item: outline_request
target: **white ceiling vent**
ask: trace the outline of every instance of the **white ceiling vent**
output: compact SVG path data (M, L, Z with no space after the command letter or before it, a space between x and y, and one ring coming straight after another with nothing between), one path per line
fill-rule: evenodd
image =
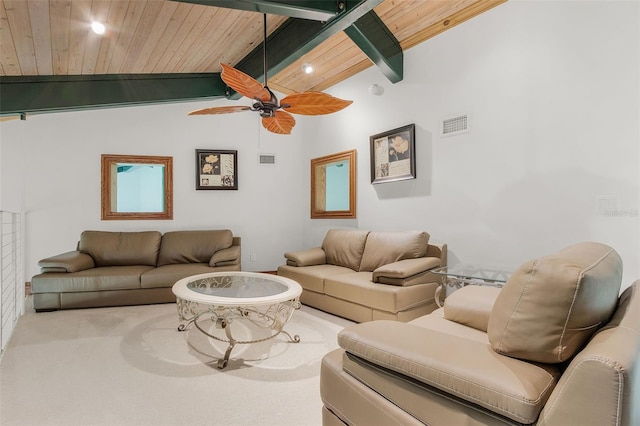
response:
M259 164L275 164L275 162L276 158L274 154L259 154Z
M443 119L441 125L441 136L444 137L452 136L464 133L468 133L470 128L470 118L468 114L460 115Z

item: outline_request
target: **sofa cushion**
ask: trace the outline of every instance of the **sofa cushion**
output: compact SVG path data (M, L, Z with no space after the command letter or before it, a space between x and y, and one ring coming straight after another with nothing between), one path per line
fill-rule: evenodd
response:
M426 256L429 238L429 234L422 231L371 231L367 237L363 255L360 264L359 271L367 271L371 272L384 265L405 259L409 259L418 258Z
M205 263L191 263L187 264L173 264L160 266L150 270L142 274L140 282L141 288L148 288L171 287L179 280L189 276L207 273L224 271L224 269L211 267Z
M71 273L46 273L37 275L32 278L31 290L33 294L40 293L89 292L119 290L140 289L140 275L155 268L145 265L131 265L129 266L115 266L99 267Z
M469 285L454 292L445 299L444 309L444 318L451 321L471 327L486 332L490 316L496 299L501 290L500 288L488 286Z
M353 230L344 230L330 229L323 240L322 247L326 254L327 263L329 264L341 266L349 268L358 272L365 246L365 244L369 231Z
M158 259L158 266L171 264L190 263L208 263L216 251L230 247L233 241L233 233L229 230L202 230L198 231L174 231L165 233L162 237Z
M371 272L351 272L327 277L324 281L324 291L326 295L339 299L391 313L396 313L427 304L432 300L436 283L427 283L408 286L383 285L372 283L371 278Z
M317 265L300 267L287 265L282 265L278 267L277 274L294 280L300 284L304 290L309 290L320 293L325 293L324 284L325 278L337 275L353 272L351 269L340 266L324 264L325 265Z
M446 319L444 315L444 308L438 308L429 314L423 315L408 322L409 324L446 334L457 336L461 338L477 341L489 346L488 336L485 331L474 328Z
M425 384L509 418L517 422L527 424L534 423L557 382L561 372L559 366L532 363L496 354L486 343L410 324L380 320L348 326L338 333L338 344L349 354L376 366L378 370L396 372L407 377L404 382ZM345 366L345 370L396 404L409 408L399 388L394 388L389 381L370 375L377 370L370 367L354 370ZM427 412L423 412L425 422L430 424ZM401 377L393 374L389 378Z
M488 324L488 332L490 343L496 352L517 358L546 363L558 363L570 359L601 326L608 320L616 306L622 277L622 262L617 252L609 246L593 242L586 242L572 245L555 254L526 262L512 275L496 299Z
M130 232L84 231L81 235L78 247L79 251L90 255L94 260L97 267L110 266L143 265L155 266L160 245L161 233L156 231Z

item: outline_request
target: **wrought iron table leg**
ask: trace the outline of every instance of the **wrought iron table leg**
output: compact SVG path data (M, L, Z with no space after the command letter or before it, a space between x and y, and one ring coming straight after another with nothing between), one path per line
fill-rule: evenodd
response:
M291 334L283 329L290 319L294 309L300 308L300 304L296 299L286 312L286 318L277 317L277 313L282 313L281 309L285 309L282 304L273 305L265 312L261 312L252 308L238 308L234 310L223 309L219 311L210 309L199 311L198 303L179 300L179 322L178 331L184 331L193 323L196 328L205 335L217 341L229 343L223 358L219 359L217 365L220 370L226 367L232 351L236 344L259 343L276 337L281 333L285 334L291 342L296 343L300 342L300 336ZM255 340L239 341L232 336L231 325L235 314L235 319L248 320L262 327L271 329L273 333L267 337ZM200 325L198 321L204 314L211 314L211 320L215 322L215 327L225 331L226 339L211 334ZM257 314L258 318L251 318L251 314Z
M284 330L281 330L280 333L282 333L286 335L292 343L299 343L300 341L300 336L296 334L296 335L293 336L288 332Z
M177 298L177 307L179 319L178 331L184 331L193 323L198 319L199 315L194 308L195 304L191 302Z
M436 289L434 295L435 302L438 307L441 308L443 305L441 299L441 293L444 288L444 284L442 282Z
M190 324L194 322L194 319L192 319L186 322L181 322L178 327L178 331L185 331L188 327Z
M218 369L224 369L228 362L231 353L236 343L231 334L231 329L230 325L226 320L222 319L218 319L215 325L225 330L225 333L227 337L229 345L226 351L223 359L218 359Z

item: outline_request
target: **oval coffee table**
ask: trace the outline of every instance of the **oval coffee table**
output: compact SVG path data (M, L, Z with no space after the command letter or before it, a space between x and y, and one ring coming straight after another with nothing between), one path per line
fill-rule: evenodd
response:
M222 369L226 366L232 350L236 344L256 343L273 338L282 333L288 336L290 341L298 343L300 339L298 335L292 336L283 329L292 317L294 311L300 308L299 297L303 288L296 282L288 278L270 274L249 272L218 272L190 276L176 282L172 288L177 300L179 322L178 331L184 331L193 323L197 329L209 337L229 344L223 359L218 360L218 368ZM232 336L231 325L236 320L247 320L261 327L272 330L270 336L254 340L238 341ZM203 328L201 318L212 321L216 327L224 329L226 338L213 335Z

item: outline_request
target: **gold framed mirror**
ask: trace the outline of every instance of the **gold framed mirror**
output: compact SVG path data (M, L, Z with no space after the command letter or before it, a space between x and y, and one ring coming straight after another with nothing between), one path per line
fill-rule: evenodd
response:
M317 158L311 160L311 218L356 218L356 149Z
M158 156L139 156L103 154L101 169L101 202L102 220L173 220L172 189L172 157Z

